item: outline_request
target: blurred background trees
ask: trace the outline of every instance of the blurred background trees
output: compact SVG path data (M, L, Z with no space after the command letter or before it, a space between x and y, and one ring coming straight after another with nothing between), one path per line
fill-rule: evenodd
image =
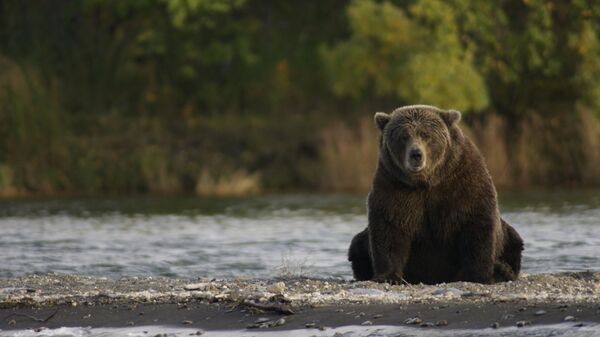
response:
M390 111L399 105L420 103L458 109L464 112L463 126L480 147L498 186L509 188L540 186L585 186L600 183L600 3L592 0L508 0L498 1L454 0L285 2L266 0L169 0L109 1L87 0L36 1L0 0L0 195L107 193L196 193L208 195L233 195L274 191L365 191L369 186L377 155L377 134L370 120L375 111Z

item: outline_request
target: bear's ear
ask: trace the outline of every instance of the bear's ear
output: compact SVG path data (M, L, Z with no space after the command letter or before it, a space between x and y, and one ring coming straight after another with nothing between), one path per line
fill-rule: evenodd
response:
M444 111L440 112L442 118L447 125L449 127L450 127L456 124L460 121L461 117L461 113L459 111L455 110L447 110L449 111Z
M389 121L391 117L387 114L382 112L377 112L376 114L375 112L374 119L375 123L379 130L383 130L386 125Z

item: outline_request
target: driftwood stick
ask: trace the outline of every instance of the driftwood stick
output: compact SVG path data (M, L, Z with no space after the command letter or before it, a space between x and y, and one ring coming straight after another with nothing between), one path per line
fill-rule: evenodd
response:
M58 311L58 309L56 309L56 310L44 319L41 319L31 315L20 313L13 313L8 315L3 319L6 320L11 317L16 316L20 316L28 318L33 320L37 322L46 322L52 318Z
M244 305L245 305L266 311L272 311L280 313L286 315L291 315L296 313L290 308L291 307L287 304L281 303L258 303L251 301L248 300L244 301Z

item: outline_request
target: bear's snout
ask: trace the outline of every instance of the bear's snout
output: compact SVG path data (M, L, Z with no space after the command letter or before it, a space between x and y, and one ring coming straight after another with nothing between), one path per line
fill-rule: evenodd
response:
M419 149L412 149L409 155L411 160L417 163L420 163L422 159L422 151Z
M425 156L424 152L422 148L416 144L412 144L414 145L409 146L407 150L406 158L405 163L406 161L406 168L413 172L417 172L422 170L425 166Z

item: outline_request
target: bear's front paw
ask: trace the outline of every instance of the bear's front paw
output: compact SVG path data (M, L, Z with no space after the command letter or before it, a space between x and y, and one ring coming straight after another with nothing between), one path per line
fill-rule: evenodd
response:
M391 272L382 274L379 275L374 277L372 281L382 283L388 283L394 285L398 285L409 284L404 279L401 274L399 274L395 272Z

